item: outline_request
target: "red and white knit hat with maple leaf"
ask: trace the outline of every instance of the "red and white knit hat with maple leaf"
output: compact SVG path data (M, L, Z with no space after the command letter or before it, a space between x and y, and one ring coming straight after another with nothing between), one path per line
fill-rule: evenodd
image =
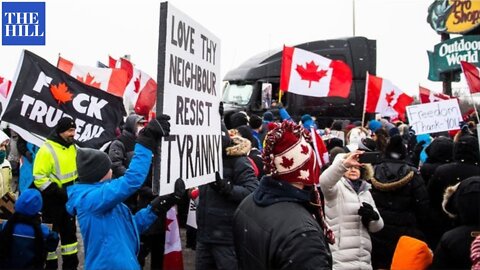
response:
M285 121L270 130L266 137L264 150L262 156L265 166L266 174L272 174L275 178L290 182L300 182L306 185L311 185L318 184L320 173L320 169L312 146L310 145L311 139L310 133L301 126L289 121Z

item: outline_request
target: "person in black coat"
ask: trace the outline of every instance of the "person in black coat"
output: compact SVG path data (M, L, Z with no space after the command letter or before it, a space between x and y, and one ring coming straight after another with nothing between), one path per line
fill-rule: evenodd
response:
M427 155L427 158L420 168L420 172L424 181L427 186L437 167L444 164L449 163L453 160L453 142L450 138L444 137L437 137L426 147L425 151Z
M303 126L285 120L281 125L277 126L267 134L266 143L262 157L265 164L266 175L261 179L259 188L239 205L234 217L234 241L240 269L332 269L332 257L328 243L334 243L333 233L326 224L319 192L314 186L319 183L320 168L316 159L313 148L310 144L311 140L310 134L304 131ZM360 164L355 160L359 153L351 155L349 160L337 164L345 168Z
M470 248L473 241L475 239L472 233L480 231L480 176L473 176L462 181L453 187L447 188L443 204L445 209L448 214L458 220L460 226L446 232L442 237L434 253L433 262L431 266L432 269L471 269L472 265L470 258Z
M429 203L428 194L420 173L406 162L407 150L400 135L395 135L389 140L385 150L385 158L382 163L375 166L374 171L374 176L371 180L372 184L372 196L384 222L384 229L371 235L372 241L372 264L374 269L389 269L391 264L396 245L400 237L404 235L410 236L418 239L423 240L424 236L420 228L426 225L429 208Z
M247 155L251 148L250 141L239 136L230 137L228 132L224 126L222 128L223 166L223 178L217 173L215 182L205 185L199 186L199 201L197 209L197 224L198 228L197 233L196 256L195 269L199 270L222 269L237 269L237 260L234 248L232 229L233 227L233 214L240 202L258 187L258 182L251 164L247 157Z
M465 179L471 176L480 175L480 157L478 139L470 135L463 135L454 143L453 158L454 162L442 165L437 168L429 182L428 187L431 209L431 217L432 221L435 225L430 228L428 233L429 237L429 245L431 248L435 248L443 233L453 228L454 224L443 211L442 208L443 195L447 187L452 186Z

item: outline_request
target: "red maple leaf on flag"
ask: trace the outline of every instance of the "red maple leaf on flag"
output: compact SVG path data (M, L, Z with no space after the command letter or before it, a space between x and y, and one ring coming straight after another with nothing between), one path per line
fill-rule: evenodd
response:
M395 94L394 90L391 90L391 92L386 94L386 97L385 98L389 107L390 106L392 105L390 104L394 99Z
M165 231L169 231L169 225L174 221L172 219L166 218L165 227Z
M317 82L323 77L327 75L327 70L320 69L318 72L318 68L319 66L315 64L313 60L311 62L307 63L306 64L306 68L303 67L303 65L297 65L296 70L300 76L302 80L306 80L309 81L309 89L311 86L312 80Z
M0 77L0 84L2 84L4 80L4 78L2 77Z
M140 88L140 77L137 77L134 82L134 88L135 86L134 92L137 93L139 92Z
M294 163L294 159L293 157L289 159L284 156L282 156L282 163L279 164L285 168L290 169L290 168Z
M300 145L302 149L301 154L306 154L304 155L308 154L308 146L304 145Z
M65 83L60 83L57 85L51 84L50 86L50 90L54 99L58 101L59 104L64 103L64 104L67 102L72 100L72 98L73 94L68 91L68 88Z
M90 75L90 73L87 73L85 80L83 77L79 76L77 76L77 80L78 80L84 83L85 84L89 85L96 88L100 88L101 84L98 82L94 82L95 76Z

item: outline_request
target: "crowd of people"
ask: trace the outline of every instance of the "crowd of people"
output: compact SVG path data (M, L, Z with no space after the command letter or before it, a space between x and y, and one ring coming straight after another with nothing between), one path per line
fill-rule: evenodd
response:
M36 268L57 269L57 246L59 242L64 269L77 269L79 263L76 231L78 222L84 245L84 264L86 269L140 269L145 266L146 255L151 254L151 269L162 269L165 238L165 219L168 209L178 204L180 224L184 227L190 197L197 201L197 229L187 227L187 245L195 250L195 269L480 269L480 154L476 122L463 123L456 131L417 135L405 122L380 119L365 122L342 120L322 122L307 114L295 119L281 105L277 114L267 111L261 116L239 112L226 116L222 126L223 175L217 172L214 182L187 191L182 179L176 179L174 194L159 196L152 191L152 160L160 139L170 133L169 116L161 115L148 121L135 113L128 116L118 136L105 151L75 147L74 137L76 126L71 118L63 117L42 146L38 147L18 137L14 139L0 133L0 192L15 192L19 194L13 215L4 217L0 237L0 268ZM12 166L7 158L12 141L22 162L16 177L12 177ZM368 162L361 162L366 153L376 153L378 158ZM327 153L320 152L319 143L323 145Z

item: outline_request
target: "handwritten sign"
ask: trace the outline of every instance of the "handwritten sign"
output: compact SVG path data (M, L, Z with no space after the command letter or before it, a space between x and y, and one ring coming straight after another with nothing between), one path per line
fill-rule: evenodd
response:
M407 114L410 125L417 135L419 134L423 134L439 132L457 129L459 128L459 124L462 120L461 112L459 108L458 101L455 99L450 99L445 101L408 106L407 107Z
M181 178L185 181L187 188L201 185L215 180L215 171L222 171L221 122L219 111L219 104L222 96L220 68L220 40L206 29L167 2L162 2L160 10L160 29L159 40L157 113L162 113L170 115L171 131L170 136L163 138L161 146L160 175L160 195L168 194L173 192L175 179Z

